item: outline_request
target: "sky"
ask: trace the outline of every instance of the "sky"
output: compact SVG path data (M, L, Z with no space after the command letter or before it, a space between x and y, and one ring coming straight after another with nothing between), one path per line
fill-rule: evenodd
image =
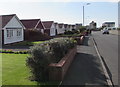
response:
M42 20L43 21L52 21L60 23L68 24L83 23L83 6L85 7L84 9L85 15L84 13L85 19L84 17L85 23L85 25L88 25L91 21L95 21L97 23L97 27L99 27L105 22L115 22L116 24L116 28L118 25L118 0L104 0L104 2L101 0L73 0L75 1L71 0L10 0L12 1L5 0L1 0L0 3L0 15L15 14L17 15L19 19L34 19L38 18ZM85 5L88 3L90 3L90 5Z

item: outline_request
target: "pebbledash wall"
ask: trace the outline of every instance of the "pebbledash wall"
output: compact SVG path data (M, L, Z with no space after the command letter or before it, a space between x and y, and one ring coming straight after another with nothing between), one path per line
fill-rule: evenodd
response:
M14 16L10 21L4 28L4 44L7 44L17 42L25 40L24 39L24 37L23 33L23 31L24 33L23 28L16 18L15 17L17 16ZM8 36L7 38L7 30L5 29L8 29L11 28L10 30L13 30L13 36L9 38ZM20 36L16 36L17 34L17 30L20 29L21 31L21 35ZM14 30L14 28L15 28L15 29Z
M120 29L120 0L118 3L118 26Z

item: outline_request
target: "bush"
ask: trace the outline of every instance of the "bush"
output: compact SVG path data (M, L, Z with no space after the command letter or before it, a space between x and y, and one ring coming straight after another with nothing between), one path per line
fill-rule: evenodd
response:
M49 77L48 79L49 75L48 77L48 65L51 63L55 62L55 63L59 62L61 58L65 56L65 55L69 50L70 49L74 47L75 47L76 43L76 41L74 39L70 38L54 38L56 39L52 39L47 42L45 42L41 44L36 45L30 48L29 56L28 57L26 61L27 66L30 68L32 74L31 78L33 79L31 80L34 80L38 82L43 81L48 81Z
M68 31L70 30L64 32L65 35L71 35L76 34L80 34L80 32L78 30L72 29L72 31Z
M86 31L86 27L85 26L81 26L79 29L80 33L84 33Z
M20 54L27 54L29 52L26 50L22 51L18 51L8 50L0 50L0 53L7 53Z
M30 29L32 30L24 30L24 36L25 34L24 38L25 36L25 40L30 41L43 41L51 39L51 38L48 34L44 33L45 34L42 33L38 30Z
M66 31L63 33L68 35L71 34L75 34L71 31Z
M15 53L11 50L0 50L0 53Z
M120 28L117 28L117 30L120 30Z

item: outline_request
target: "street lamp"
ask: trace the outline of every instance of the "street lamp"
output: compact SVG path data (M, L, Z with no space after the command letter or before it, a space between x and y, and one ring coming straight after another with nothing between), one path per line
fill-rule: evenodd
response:
M83 5L83 27L84 25L84 6L86 5L90 5L90 3L85 3L87 4Z

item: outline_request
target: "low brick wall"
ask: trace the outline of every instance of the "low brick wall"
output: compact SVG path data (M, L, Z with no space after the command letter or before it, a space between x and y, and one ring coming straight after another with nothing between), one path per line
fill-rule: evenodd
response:
M49 80L52 81L59 81L63 80L64 77L67 71L73 60L75 56L77 51L77 47L75 47L69 51L65 56L66 57L64 57L57 63L53 63L49 65Z

